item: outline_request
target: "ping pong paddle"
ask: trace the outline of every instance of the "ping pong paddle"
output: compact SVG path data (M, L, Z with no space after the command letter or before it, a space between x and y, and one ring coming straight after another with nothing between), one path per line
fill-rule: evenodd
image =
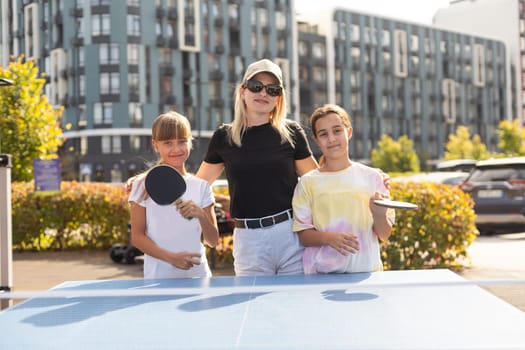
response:
M395 201L387 199L376 199L378 200L374 200L374 204L382 206L389 208L400 209L417 209L418 207L417 205L412 203L399 201Z
M181 200L181 196L186 192L186 183L182 175L174 168L168 165L158 165L148 171L145 180L145 187L148 194L157 204L162 205L178 204Z

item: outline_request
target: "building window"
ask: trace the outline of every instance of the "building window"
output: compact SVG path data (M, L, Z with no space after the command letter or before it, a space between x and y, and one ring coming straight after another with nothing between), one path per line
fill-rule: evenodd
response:
M127 47L127 54L128 64L130 64L135 65L139 63L139 46L135 44L128 44Z
M115 72L111 72L113 73L101 73L100 76L100 90L101 94L119 94L120 90L119 81L119 73Z
M178 21L179 25L179 31L178 29L179 37L180 49L184 51L198 52L200 49L200 18L199 13L196 9L200 8L199 0L181 0L183 6L178 6L180 20Z
M61 73L63 70L67 69L67 59L65 49L58 48L51 51L50 55L51 59L51 70L50 79L51 77L50 88L51 93L50 95L52 103L57 104L65 104L65 100L67 96L67 81Z
M140 16L138 15L128 14L127 17L127 31L128 35L133 36L140 36Z
M39 52L40 54L38 36L40 32L38 25L39 21L38 5L34 3L24 7L24 22L25 54L27 59L30 60L39 58Z
M79 86L78 87L79 95L81 96L85 96L85 92L86 88L85 83L86 85L85 79L85 75L79 75L79 79L78 82Z
M82 136L81 138L80 136L80 155L86 155L88 151L88 140L86 136Z
M298 49L299 55L303 57L308 55L308 46L307 42L303 41L299 41L298 45Z
M129 93L138 95L139 93L139 77L138 73L128 73L128 83Z
M444 79L442 82L442 88L443 100L442 109L444 118L446 123L450 123L451 124L455 123L456 119L456 92L455 81L451 79Z
M324 44L320 43L314 43L312 46L312 53L314 58L317 59L324 59L326 55L326 52Z
M110 25L110 15L108 14L100 14L96 15L92 15L92 35L94 36L105 35L109 35L110 33L111 26Z
M141 136L137 135L130 135L130 146L131 152L135 153L139 153L141 150Z
M110 44L106 43L103 43L99 45L99 56L100 64L112 64L114 65L119 64L119 44L114 43Z
M94 106L94 110L93 121L95 125L103 125L112 124L112 104L110 103L95 103Z
M104 169L103 165L99 164L95 165L94 181L97 182L103 182L105 181L104 174Z
M111 170L111 182L114 183L118 183L122 182L122 172L120 168L118 163L114 163L113 166L113 168Z
M394 71L396 76L404 78L408 76L408 64L407 41L407 36L405 31L397 30L394 33Z
M475 86L482 87L485 85L485 56L484 47L479 44L475 44L473 47L473 83Z
M79 67L83 67L85 63L85 60L84 47L80 46L82 47L78 47L77 54L78 52L78 65Z
M276 24L277 30L282 30L286 29L287 23L286 19L286 15L283 12L279 11L277 12L276 13Z
M142 114L142 110L140 104L136 103L129 103L129 112L130 124L133 125L141 125L143 119Z
M76 37L79 38L83 38L84 36L84 26L85 20L83 17L79 17L77 18L76 19Z
M172 51L171 49L163 48L159 48L158 52L159 54L159 58L158 56L159 61L159 65L162 66L171 65L172 59Z
M122 137L113 135L114 136L107 135L105 135L101 137L101 149L103 154L118 154L122 152L121 142L121 138Z

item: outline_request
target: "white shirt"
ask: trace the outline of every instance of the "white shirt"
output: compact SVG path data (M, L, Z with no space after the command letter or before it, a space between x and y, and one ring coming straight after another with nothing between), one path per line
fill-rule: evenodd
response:
M139 200L145 191L144 177L134 183L128 201L135 202L139 205L146 208L146 234L151 240L164 249L174 252L179 252L183 251L201 253L201 263L188 270L179 269L169 263L144 254L144 278L172 278L195 277L211 277L211 271L208 265L205 248L201 241L202 231L198 218L186 219L182 217L174 205L168 205L162 206L157 204L149 197L143 201ZM188 174L184 176L187 186L186 192L182 196L182 200L192 200L203 209L215 202L210 185L205 181L192 175Z

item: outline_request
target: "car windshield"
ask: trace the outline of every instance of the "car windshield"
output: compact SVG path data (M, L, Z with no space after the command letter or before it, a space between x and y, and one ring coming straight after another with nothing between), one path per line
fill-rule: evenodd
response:
M485 168L479 168L475 169L468 180L469 181L479 182L494 181L503 181L512 180L525 179L525 169L521 165L518 169L515 165L511 167Z

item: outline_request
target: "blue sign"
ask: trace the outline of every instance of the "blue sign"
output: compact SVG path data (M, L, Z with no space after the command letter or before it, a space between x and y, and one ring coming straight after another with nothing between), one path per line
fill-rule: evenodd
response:
M34 185L35 191L56 191L60 190L60 182L61 178L60 171L60 164L59 159L44 160L38 159L33 159L34 173Z

